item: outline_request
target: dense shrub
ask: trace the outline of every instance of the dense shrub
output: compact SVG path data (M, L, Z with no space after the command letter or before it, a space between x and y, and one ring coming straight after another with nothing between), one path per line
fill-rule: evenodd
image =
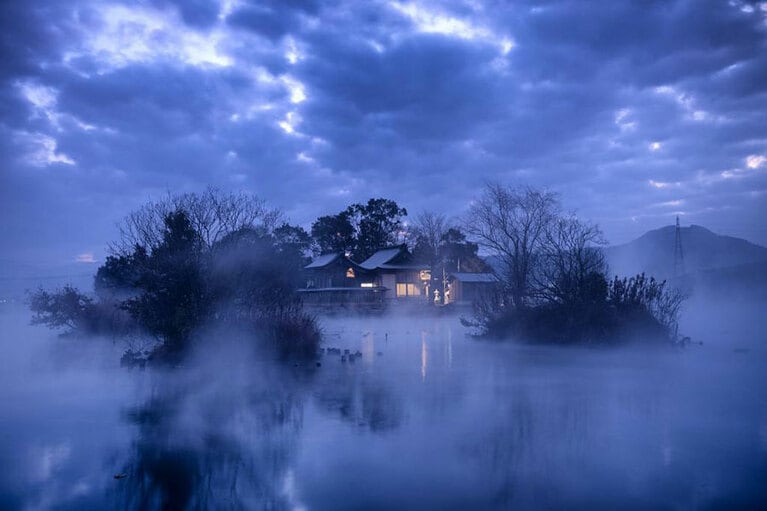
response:
M485 305L478 320L464 322L470 326L479 327L486 336L499 338L511 336L533 342L568 343L614 343L631 341L654 342L670 342L676 339L678 313L684 297L678 291L666 288L666 282L659 282L642 274L634 277L621 279L615 278L609 283L595 276L582 282L586 288L576 294L582 298L566 301L552 301L525 308L506 307L501 304Z
M312 358L316 356L321 336L321 332L314 317L298 309L289 309L265 319L260 323L264 335L276 349L278 354L283 358Z
M50 293L41 288L29 296L29 304L33 313L32 324L43 324L52 328L64 327L73 330L90 328L94 310L93 300L82 294L76 289L68 285L56 292Z
M112 302L95 301L70 285L51 292L39 289L29 294L28 303L33 315L31 321L33 325L44 325L52 329L63 330L64 335L83 331L95 334L124 334L135 330L135 325L127 313L116 304Z

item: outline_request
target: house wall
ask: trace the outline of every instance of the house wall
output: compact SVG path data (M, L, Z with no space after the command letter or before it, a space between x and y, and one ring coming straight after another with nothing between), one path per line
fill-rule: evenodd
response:
M355 287L355 279L347 279L344 274L338 271L314 271L307 274L307 287L314 288L348 287Z
M449 285L449 289L448 302L446 303L452 303L457 302L462 300L463 291L462 286L463 288L463 283L457 280L453 280Z
M346 261L340 261L325 268L305 270L306 274L307 287L319 288L340 287L360 287L362 282L369 282L372 280L370 276L364 273L358 268L353 268L354 274L353 278L347 277L347 272L351 266Z
M392 299L396 298L396 279L395 274L389 273L385 273L380 275L380 285L387 288L385 296L386 299Z
M450 302L458 302L471 303L476 302L492 294L497 285L496 283L488 282L463 282L455 280L451 283Z
M386 299L420 299L427 300L428 282L424 282L420 280L418 271L408 270L395 271L390 270L378 274L377 284L387 288L386 295Z
M489 289L488 284L482 283L468 282L470 283L464 283L462 287L462 296L461 300L465 301L469 301L473 302L478 300L482 297L482 293Z
M367 306L382 306L384 301L382 292L378 289L336 288L334 289L309 289L299 290L304 305L312 307L333 309L340 306L365 308Z

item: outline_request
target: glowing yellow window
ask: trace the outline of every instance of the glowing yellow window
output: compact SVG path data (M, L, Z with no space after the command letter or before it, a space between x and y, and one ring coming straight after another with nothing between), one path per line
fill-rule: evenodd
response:
M355 278L355 274L354 269L350 267L350 268L347 269L346 273L346 277L349 278Z
M396 283L396 297L421 296L421 291L419 287L412 283Z

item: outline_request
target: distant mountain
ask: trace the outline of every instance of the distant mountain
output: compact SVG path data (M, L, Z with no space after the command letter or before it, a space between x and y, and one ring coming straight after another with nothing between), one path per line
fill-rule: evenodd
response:
M693 225L680 228L681 242L684 259L684 272L688 274L709 270L767 262L767 248L752 243L743 239L717 234L701 226ZM605 254L610 265L611 273L628 276L643 272L664 279L672 277L674 268L674 252L675 226L667 226L649 232L626 244L605 248Z

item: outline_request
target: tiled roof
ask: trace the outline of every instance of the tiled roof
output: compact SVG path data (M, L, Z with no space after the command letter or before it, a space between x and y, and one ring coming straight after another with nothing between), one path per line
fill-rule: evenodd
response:
M322 268L330 264L338 259L342 254L338 253L330 253L328 254L324 254L317 257L304 267L306 269L311 269Z
M380 267L388 263L401 253L403 249L402 247L396 247L392 248L387 248L378 251L360 264L361 267L365 269L372 270Z

